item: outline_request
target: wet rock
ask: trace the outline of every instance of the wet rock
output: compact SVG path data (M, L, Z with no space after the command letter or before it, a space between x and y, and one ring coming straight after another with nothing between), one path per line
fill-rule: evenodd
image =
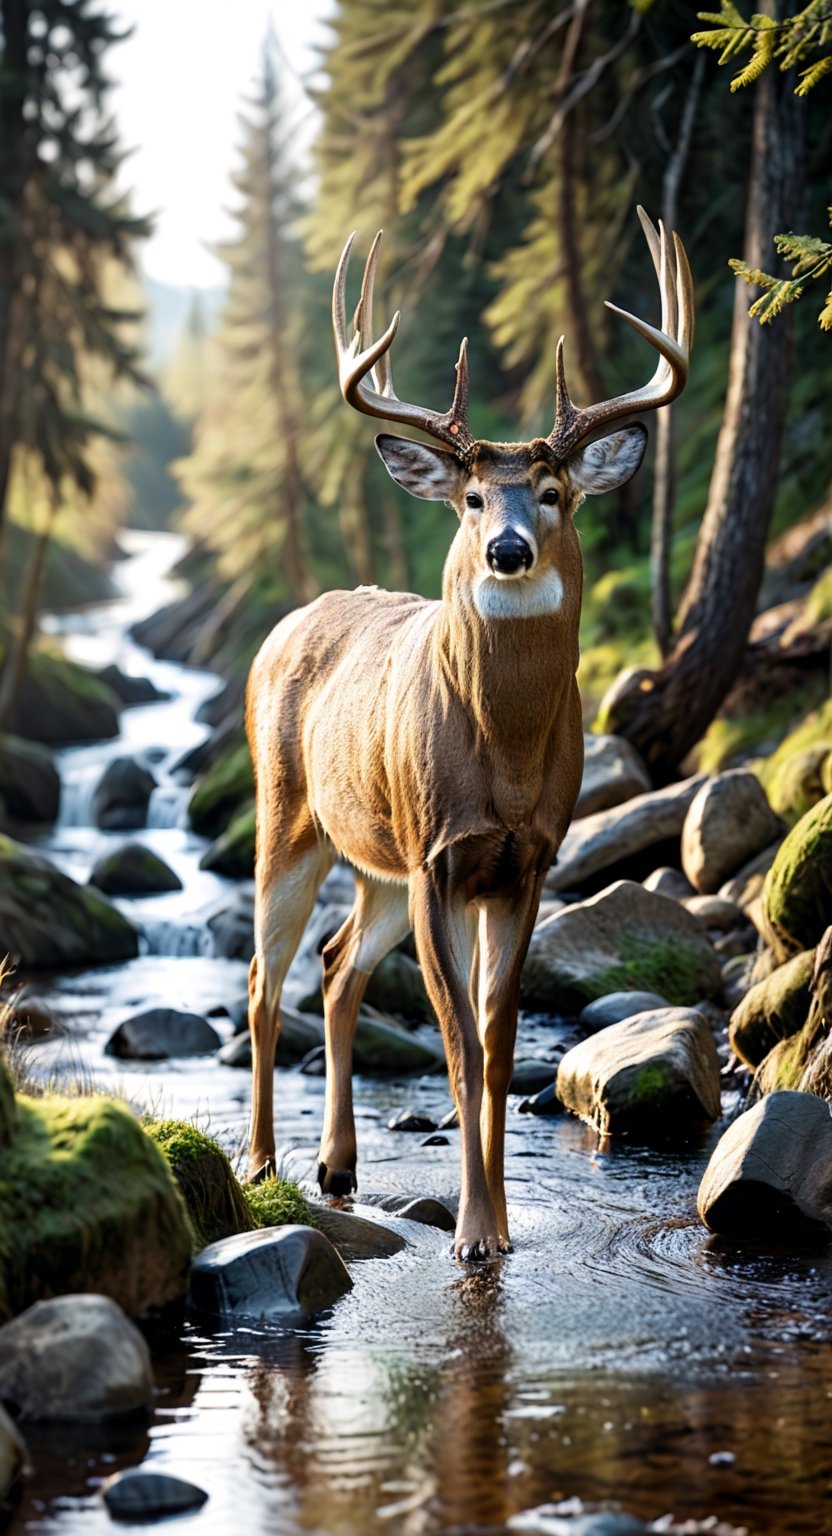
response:
M341 1258L323 1232L303 1226L292 1225L235 1235L210 1245L197 1256L192 1267L189 1300L194 1310L231 1320L248 1319L266 1322L283 1322L288 1319L311 1315L326 1309L352 1288L352 1282Z
M703 775L698 775L662 789L639 795L619 806L587 816L572 824L559 850L557 862L547 874L544 887L546 894L578 889L584 881L655 845L680 836L689 805L703 782Z
M598 998L584 1007L579 1016L579 1026L587 1033L595 1033L599 1030L643 1012L668 1007L668 1000L656 992L619 991Z
M406 1194L387 1194L368 1199L364 1196L364 1202L396 1215L421 1224L431 1226L443 1231L454 1232L456 1224L455 1216L444 1203L431 1197L413 1197Z
M283 1006L281 1010L281 1027L277 1049L277 1066L283 1067L296 1065L303 1061L313 1049L324 1047L324 1025L322 1020ZM219 1058L225 1065L250 1069L252 1065L252 1044L250 1035L247 1029L235 1036L220 1049Z
M248 745L245 740L238 740L233 747L222 754L196 782L188 806L189 820L193 830L203 836L215 838L224 832L230 821L251 803L254 791L253 773Z
M32 656L10 723L11 729L19 738L48 745L93 742L115 737L119 734L118 701L110 689L91 671L49 651L36 651Z
M238 722L243 718L247 672L244 668L237 671L223 683L219 690L200 705L195 717L200 723L208 724L214 731L233 715Z
M407 1248L406 1240L398 1233L376 1221L339 1209L313 1202L309 1207L317 1230L329 1240L345 1262L349 1263L369 1259L391 1257Z
M50 754L41 746L3 733L0 737L0 798L10 821L27 823L52 823L57 818L60 798L60 779Z
M821 801L798 822L780 846L765 881L762 900L765 937L782 961L798 951L816 945L832 920L832 793Z
M434 1016L427 994L419 965L407 955L398 950L393 950L380 963L371 977L365 993L365 1002L384 1013L391 1014L412 1022L423 1022L432 1020Z
M800 954L776 969L768 978L751 987L733 1011L730 1022L729 1039L732 1048L741 1059L753 1068L757 1068L780 1040L788 1039L799 1031L807 1020L811 998L810 987L816 951L812 950Z
M132 924L97 891L81 886L55 868L48 860L9 838L0 835L0 948L23 968L32 969L111 963L134 958L138 953L138 935Z
M26 1447L15 1425L7 1413L0 1407L0 1500L4 1500L18 1481L24 1469L26 1460Z
M746 914L738 904L718 895L698 895L684 899L683 903L688 911L696 918L703 930L707 931L715 929L725 933L735 929L743 929L747 927Z
M661 866L652 872L642 882L645 889L682 901L695 894L694 888L686 876L680 870L667 866Z
M172 869L150 849L138 843L126 844L101 858L95 865L89 877L89 883L108 895L127 896L162 893L181 890L182 882Z
M552 1082L556 1068L556 1061L544 1061L538 1058L515 1059L509 1090L510 1094L527 1095L543 1088Z
M301 1073L305 1075L324 1078L326 1074L326 1050L324 1045L319 1045L308 1051L298 1065Z
M776 1245L813 1238L832 1236L832 1117L828 1104L810 1094L782 1091L771 1094L736 1119L722 1136L706 1169L698 1194L698 1210L703 1223L712 1231L728 1237Z
M103 830L129 830L144 827L146 823L148 804L157 781L147 767L130 757L122 757L111 760L94 792L93 813L96 826Z
M609 1027L569 1050L559 1065L556 1084L557 1095L564 1105L603 1135L620 1133L633 1135L682 1134L717 1119L721 1110L719 1064L711 1029L701 1015L692 1009L669 1008L646 1012Z
M421 1144L423 1147L444 1146L450 1145L449 1140L445 1135L437 1132L425 1137Z
M756 929L749 923L740 928L728 933L720 933L715 929L707 929L712 940L715 952L723 963L730 959L747 955L752 951L757 939Z
M685 873L697 890L705 894L714 893L747 862L763 851L778 835L782 825L771 808L758 778L748 771L736 769L726 771L706 780L692 801L686 817L682 834L682 865Z
M563 1112L564 1106L557 1097L554 1083L551 1083L534 1095L523 1100L518 1108L520 1113L538 1116L554 1116Z
M227 959L240 959L249 962L254 951L254 922L253 899L245 892L239 892L228 908L209 919L208 926L213 936L216 956Z
M153 1379L149 1349L141 1333L115 1302L105 1295L67 1294L38 1302L0 1329L0 1399L22 1420L98 1420L149 1409L153 1399Z
M552 897L542 899L539 905L538 912L536 920L536 924L544 921L558 912L563 910L567 904L562 900Z
M713 948L693 917L676 901L648 891L636 883L619 881L592 899L570 906L534 930L521 982L522 1007L577 1015L588 1002L621 990L656 992L675 1005L690 1005L702 998L719 996L722 976Z
M170 1058L210 1054L220 1047L221 1039L216 1030L201 1016L166 1008L154 1008L123 1021L112 1034L105 1047L105 1054L131 1060L162 1060Z
M151 1472L138 1468L132 1468L114 1474L102 1484L100 1494L112 1517L117 1520L147 1522L199 1508L209 1499L207 1493L196 1485L171 1475Z
M253 877L255 858L255 810L253 804L234 816L225 830L213 842L200 861L200 868L235 879L245 879Z
M355 1070L370 1075L391 1075L442 1071L445 1065L444 1053L439 1039L429 1040L424 1035L416 1036L390 1022L371 1016L363 1009L359 1016L353 1050L353 1062Z
M128 707L156 702L168 698L168 694L158 688L149 678L126 673L115 664L110 664L97 672L97 677L116 697L123 706Z
M257 1225L252 1216L241 1187L234 1174L227 1156L219 1145L190 1122L162 1120L145 1124L145 1132L162 1153L175 1179L187 1209L194 1237L194 1246L197 1251L222 1238L253 1229Z
M644 763L636 749L624 738L612 735L584 734L584 767L581 788L574 814L578 818L611 808L651 789L651 782Z
M405 1108L401 1110L388 1121L387 1129L396 1132L419 1133L432 1132L437 1129L436 1122L426 1115Z

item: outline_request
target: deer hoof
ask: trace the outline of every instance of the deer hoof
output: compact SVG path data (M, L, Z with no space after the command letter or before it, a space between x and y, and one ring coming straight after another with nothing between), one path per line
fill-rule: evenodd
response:
M490 1239L482 1239L472 1243L466 1243L455 1245L454 1250L454 1256L465 1263L480 1263L488 1261L496 1256L496 1247Z
M335 1196L347 1196L357 1190L357 1182L354 1168L345 1170L331 1169L323 1162L319 1162L317 1174L318 1183L322 1192Z
M261 1166L255 1170L249 1172L247 1182L254 1184L258 1184L277 1176L276 1164L272 1158L267 1158Z

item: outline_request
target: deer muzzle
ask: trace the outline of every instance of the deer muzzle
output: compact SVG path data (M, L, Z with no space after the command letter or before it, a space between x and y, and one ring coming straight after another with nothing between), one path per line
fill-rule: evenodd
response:
M525 539L515 531L509 531L489 540L486 551L486 558L491 571L498 577L514 577L522 575L531 569L534 562L534 555L531 547Z

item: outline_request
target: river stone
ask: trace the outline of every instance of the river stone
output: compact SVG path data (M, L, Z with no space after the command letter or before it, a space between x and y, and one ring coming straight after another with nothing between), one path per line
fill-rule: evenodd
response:
M828 1104L809 1093L781 1091L770 1094L737 1118L723 1134L712 1155L699 1189L698 1208L702 1221L712 1231L727 1237L778 1244L809 1237L832 1236L832 1115Z
M238 892L231 904L208 920L208 927L213 936L215 953L219 958L249 961L254 951L254 918L253 901L247 892Z
M758 777L745 769L726 770L704 782L690 805L682 832L682 868L698 892L705 894L717 892L721 885L772 842L781 828L781 823L771 808Z
M564 1108L557 1096L554 1083L553 1082L532 1096L523 1100L518 1107L518 1112L542 1117L551 1116L562 1113Z
M570 906L534 929L521 981L522 1007L578 1015L586 1004L617 990L657 992L671 1004L685 1006L721 994L721 976L718 958L696 921L676 900L647 891L637 883L619 881L589 900Z
M733 1010L729 1031L729 1041L736 1054L752 1068L757 1068L778 1042L796 1034L806 1022L811 1001L810 988L816 951L810 950L796 956L779 967L766 979L751 987Z
M216 1030L201 1016L168 1008L154 1008L123 1021L113 1033L104 1048L106 1054L124 1059L141 1060L162 1060L170 1058L210 1054L220 1047L221 1039Z
M327 1238L344 1261L348 1263L370 1259L391 1257L407 1248L406 1240L398 1233L376 1221L320 1203L310 1202L310 1211L317 1230Z
M437 1123L427 1115L404 1108L389 1119L387 1126L387 1130L396 1132L417 1133L434 1132L437 1128Z
M304 1226L289 1225L278 1228L244 1233L217 1241L198 1254L192 1266L189 1299L194 1310L234 1320L245 1318L266 1322L282 1322L326 1310L352 1288L352 1281L338 1253L323 1232Z
M434 1016L427 994L421 970L417 962L399 950L395 949L382 959L370 978L364 997L365 1002L383 1013L391 1014L412 1022L432 1021Z
M799 819L829 791L824 784L824 771L832 753L832 741L826 740L795 751L774 767L767 780L767 786L771 803L775 810L786 817L792 823Z
M310 1051L324 1044L324 1021L283 1005L280 1010L281 1025L277 1048L276 1065L282 1067L296 1065L304 1059ZM251 1069L252 1063L252 1045L250 1033L247 1029L223 1045L218 1058L226 1065Z
M729 880L721 886L718 895L734 902L748 915L756 918L766 876L772 864L783 839L779 837L753 859L746 864Z
M717 1119L721 1111L719 1062L711 1030L702 1015L691 1009L665 1008L640 1014L608 1027L572 1048L563 1058L558 1069L556 1090L562 1104L603 1135L684 1132Z
M785 838L777 853L766 878L762 897L764 935L782 961L798 951L816 945L832 921L832 793L803 817Z
M356 1071L370 1075L391 1075L441 1071L445 1066L444 1052L438 1036L435 1043L423 1034L416 1036L389 1021L371 1016L363 1008L359 1014L353 1050L353 1064Z
M154 1388L149 1348L137 1327L109 1296L92 1294L66 1294L37 1302L0 1329L0 1399L12 1407L20 1420L99 1420L151 1408Z
M189 800L188 811L191 828L200 835L215 838L224 832L230 821L250 804L254 791L253 771L247 741L239 738L224 751L197 780Z
M431 1197L415 1197L403 1194L385 1194L369 1198L364 1196L362 1202L415 1222L449 1232L454 1232L456 1225L455 1216L443 1202Z
M583 1008L579 1016L579 1025L588 1035L643 1012L668 1007L668 1000L656 992L620 991L607 994L594 1000Z
M4 1409L0 1408L0 1500L4 1500L20 1478L26 1464L26 1447L14 1423Z
M253 804L246 807L233 817L226 828L212 843L200 860L200 868L235 879L245 879L253 877L255 861L255 809Z
M191 1123L173 1120L158 1120L144 1124L145 1133L161 1151L176 1181L187 1210L193 1233L195 1251L200 1250L221 1238L254 1229L257 1225L225 1152L214 1140Z
M7 953L24 969L67 967L113 963L134 958L138 953L138 935L132 924L96 890L81 886L55 868L47 859L7 837L0 835L0 953Z
M526 1095L539 1091L552 1082L556 1070L557 1060L543 1060L537 1057L515 1059L508 1092L515 1095Z
M687 877L681 871L668 866L661 866L653 871L642 882L645 889L682 901L695 894L694 889Z
M111 1516L117 1520L147 1522L202 1507L208 1498L208 1494L198 1486L171 1475L146 1471L140 1468L130 1468L113 1475L102 1484L100 1494Z
M169 698L170 695L159 689L149 678L126 673L116 665L112 663L98 670L97 676L112 692L123 706L130 707L152 703Z
M574 818L581 818L615 806L651 789L651 781L643 761L635 748L624 738L618 736L584 733L584 765L582 783L574 814Z
M561 844L556 862L547 874L544 887L546 894L578 889L584 881L658 843L663 843L680 835L688 807L704 779L701 774L656 791L638 795L621 805L587 816L573 823Z
M53 823L57 817L60 799L60 779L51 756L43 747L3 733L0 737L0 796L8 817L17 822L32 823Z
M127 896L162 893L181 890L182 882L172 869L150 849L138 843L129 843L98 859L89 877L89 883L108 895Z
M145 827L148 806L156 781L148 768L131 757L124 756L111 760L96 788L93 799L93 815L96 826L103 830L128 830Z
M727 934L738 928L743 929L747 927L747 915L737 903L715 894L693 896L684 899L683 903L688 911L694 916L705 931L716 929Z

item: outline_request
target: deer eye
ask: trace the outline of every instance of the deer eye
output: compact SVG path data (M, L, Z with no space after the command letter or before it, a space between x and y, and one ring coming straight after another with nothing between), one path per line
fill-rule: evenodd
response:
M542 494L540 500L543 505L551 506L556 505L559 499L559 491L553 487L548 487Z
M466 504L469 508L476 509L481 509L483 505L483 499L477 492L467 492L465 498Z

